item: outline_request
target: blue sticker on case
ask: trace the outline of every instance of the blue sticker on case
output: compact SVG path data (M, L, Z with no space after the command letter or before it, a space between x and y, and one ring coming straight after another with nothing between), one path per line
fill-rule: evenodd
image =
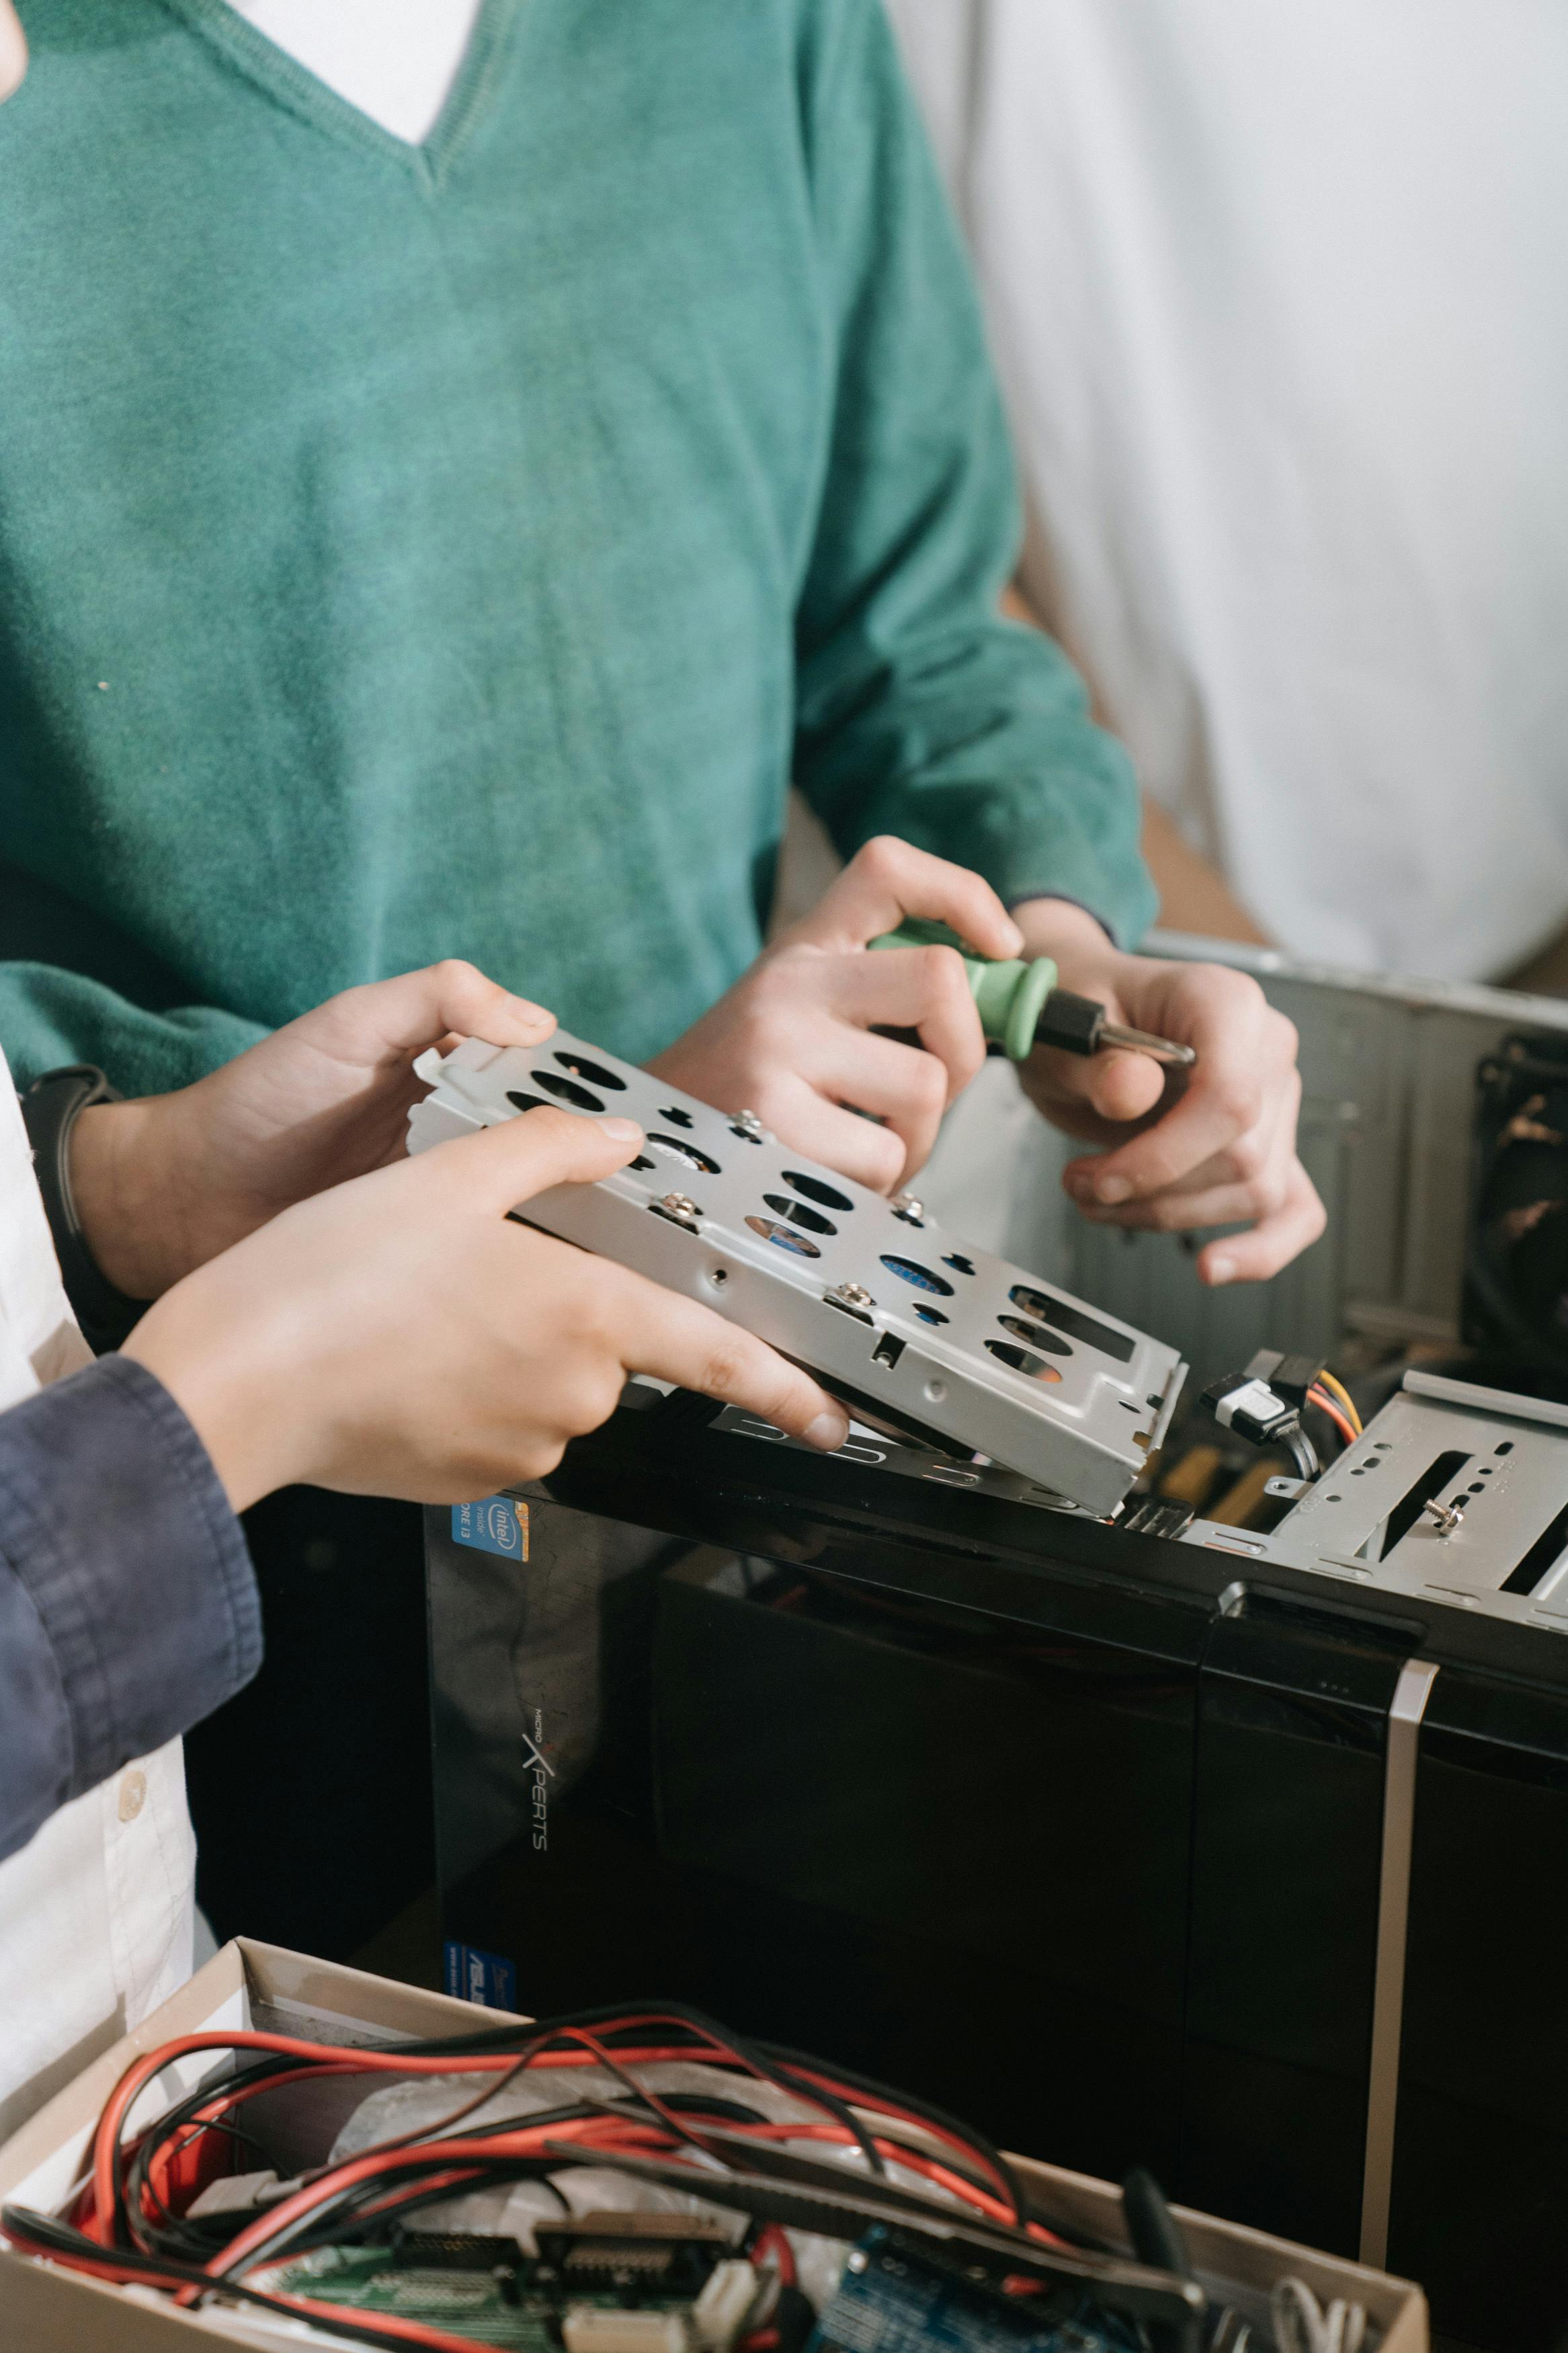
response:
M525 1503L505 1495L496 1495L475 1503L460 1504L451 1508L451 1533L454 1542L507 1558L527 1562L530 1555L529 1505Z
M448 1994L481 2006L516 2011L516 1969L512 1961L461 1942L448 1939L445 1946L446 1990Z

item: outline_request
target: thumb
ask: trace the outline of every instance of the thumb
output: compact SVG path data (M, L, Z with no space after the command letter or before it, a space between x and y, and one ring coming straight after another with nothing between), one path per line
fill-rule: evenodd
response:
M448 1140L420 1155L435 1185L465 1206L504 1214L538 1193L562 1183L591 1183L605 1177L631 1161L643 1142L643 1132L635 1121L616 1116L596 1119L555 1107L541 1107L470 1135Z
M1167 1080L1163 1068L1151 1058L1134 1052L1111 1050L1085 1058L1052 1050L1048 1056L1052 1078L1057 1092L1075 1098L1108 1122L1129 1123L1144 1117L1160 1103Z

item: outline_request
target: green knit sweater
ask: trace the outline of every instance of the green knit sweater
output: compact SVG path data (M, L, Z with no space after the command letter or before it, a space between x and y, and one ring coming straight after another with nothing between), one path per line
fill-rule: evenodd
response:
M381 130L216 0L21 0L33 71L0 123L0 1039L18 1074L83 1058L137 1092L187 1081L342 987L458 954L627 1056L658 1050L717 997L755 954L792 776L845 851L887 829L980 869L1010 898L1048 890L1085 901L1126 937L1150 916L1130 773L1054 649L993 616L1016 543L1010 464L969 282L876 0L485 0L465 70L428 143L414 149Z

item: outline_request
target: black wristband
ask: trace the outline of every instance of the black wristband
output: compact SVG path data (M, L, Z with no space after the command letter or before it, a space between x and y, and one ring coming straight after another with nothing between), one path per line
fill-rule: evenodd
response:
M79 1113L89 1106L123 1100L97 1067L72 1066L42 1074L23 1096L21 1107L34 1156L35 1170L68 1302L88 1343L99 1356L121 1346L150 1303L132 1300L109 1282L90 1252L78 1219L69 1180L70 1132Z

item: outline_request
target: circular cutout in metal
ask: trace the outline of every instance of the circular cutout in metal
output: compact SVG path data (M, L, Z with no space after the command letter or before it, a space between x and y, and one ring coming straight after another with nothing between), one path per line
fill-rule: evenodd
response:
M681 1130L689 1130L693 1124L691 1114L679 1106L658 1107L658 1115Z
M844 1213L851 1212L854 1205L850 1198L819 1177L805 1173L785 1170L784 1174L784 1181L797 1192L824 1208Z
M518 1112L526 1112L535 1108L548 1107L545 1098L517 1090L508 1090L507 1100Z
M645 1139L649 1146L679 1160L688 1166L711 1176L721 1173L719 1163L694 1144L650 1132Z
M1017 1316L1004 1314L997 1319L1002 1328L1035 1347L1058 1355L1069 1356L1073 1353L1071 1344L1046 1327Z
M589 1083L610 1092L625 1092L626 1082L617 1074L574 1049L555 1050L554 1059L564 1070Z
M556 1071L535 1070L531 1074L534 1082L562 1102L575 1109L585 1112L601 1113L605 1108L602 1100L579 1082Z
M954 1252L944 1256L942 1263L963 1274L973 1277L976 1271L973 1262L962 1253Z
M832 1236L838 1230L832 1221L817 1210L780 1195L771 1194L763 1197L765 1206L788 1221L811 1232Z
M804 1235L776 1222L755 1216L748 1216L744 1221L749 1229L775 1246L796 1255L815 1259L821 1255L817 1246Z
M1011 1343L987 1338L984 1345L991 1353L1010 1368L1027 1377L1045 1383L1059 1383L1062 1377L1059 1369L1031 1351Z
M891 1254L883 1253L880 1261L884 1267L915 1288L941 1296L952 1296L953 1287L944 1278L914 1261Z
M913 1307L913 1312L916 1316L928 1324L938 1325L945 1324L950 1319L942 1311L923 1303L916 1303Z

